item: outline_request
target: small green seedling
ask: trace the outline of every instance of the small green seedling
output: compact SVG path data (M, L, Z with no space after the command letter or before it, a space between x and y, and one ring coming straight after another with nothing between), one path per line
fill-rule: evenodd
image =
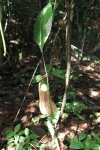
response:
M29 130L30 129L26 128L25 129L20 131L20 129L21 125L19 123L14 129L14 131L10 130L6 130L7 135L6 139L7 137L8 143L7 141L8 147L8 149L11 150L13 148L17 149L18 150L24 150L29 149L27 150L32 150L32 147L37 146L38 146L38 143L34 140L39 137L39 136L34 133L29 135Z

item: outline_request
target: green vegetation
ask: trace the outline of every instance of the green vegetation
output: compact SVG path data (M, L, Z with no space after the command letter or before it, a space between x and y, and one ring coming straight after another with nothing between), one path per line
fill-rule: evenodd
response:
M29 129L27 128L23 129L25 130L20 130L21 126L20 124L19 124L15 126L14 131L10 130L6 130L7 135L6 139L8 140L7 145L8 143L8 148L9 150L14 147L15 148L18 150L24 150L29 149L27 150L32 150L32 147L37 146L38 146L37 140L36 142L35 139L39 137L39 136L33 133L34 134L29 134Z
M100 140L99 136L100 138L100 133L96 134L93 132L90 133L92 134L87 136L86 134L82 133L79 135L79 138L75 137L73 138L75 139L71 139L67 138L66 140L70 143L70 146L68 146L72 148L72 150L79 149L89 150L93 149L91 150L96 150L100 149Z
M89 63L88 66L91 66L91 64L96 65L100 68L100 59L99 61L100 53L99 51L100 47L100 4L100 0L83 0L79 1L71 0L72 1L54 0L47 1L41 0L28 0L24 1L18 0L12 0L8 1L2 0L0 3L0 60L0 87L3 87L3 83L2 79L6 73L7 77L8 76L6 81L4 83L4 87L8 83L7 80L13 79L15 81L15 85L19 83L25 84L30 74L33 74L26 91L26 94L20 107L18 113L20 112L26 97L31 84L38 83L42 85L45 84L47 89L43 91L41 88L38 88L39 98L42 97L43 102L46 101L43 106L47 113L37 117L40 118L46 118L46 122L45 120L44 123L47 127L51 135L52 139L55 135L55 127L57 127L58 121L60 117L60 113L62 107L65 102L65 106L63 109L63 114L61 117L66 120L66 113L71 114L72 118L76 117L80 120L83 120L82 111L87 108L84 104L77 102L77 98L76 91L73 83L77 82L78 85L79 81L79 78L83 76L83 71L87 71L85 70L79 66L85 63ZM44 149L44 146L39 147L39 142L36 140L39 136L35 134L30 134L28 127L21 131L21 125L19 124L15 126L14 131L10 130L6 130L7 137L6 137L9 150L14 147L18 150L30 150L35 147L42 149ZM66 140L70 143L70 146L73 150L78 149L90 150L93 149L100 149L100 133L95 134L93 130L89 136L84 133L80 133L79 137L74 137L74 139L67 138ZM51 90L53 95L55 91L58 102L56 104L50 99L50 95L49 90ZM58 150L60 150L58 140L55 136L55 142ZM40 61L43 66L45 70L38 69L39 63ZM30 124L34 124L38 123L33 117ZM89 119L93 118L97 114L95 113L89 115ZM26 70L27 66L32 69L30 73ZM58 88L62 88L62 92L56 93ZM98 74L98 81L99 79L99 69L95 75L96 77ZM73 57L70 63L69 58L70 56L69 53ZM90 99L85 101L89 105L91 101ZM98 114L97 118L97 122L99 122L100 114ZM91 80L86 83L91 87ZM26 69L23 69L23 62L25 65ZM13 96L12 90L10 96L15 97L15 95ZM70 68L69 71L72 74L68 74L68 68ZM68 15L70 12L70 21ZM88 71L92 71L89 67ZM36 105L40 107L40 103ZM57 110L55 114L54 113L57 107ZM1 121L0 125L4 124ZM69 66L72 64L71 69ZM19 87L16 88L20 91ZM29 60L31 61L29 66ZM77 63L78 67L75 67ZM93 65L93 69L96 67ZM69 32L70 28L72 30ZM87 76L89 77L89 73ZM83 80L81 83L83 84Z

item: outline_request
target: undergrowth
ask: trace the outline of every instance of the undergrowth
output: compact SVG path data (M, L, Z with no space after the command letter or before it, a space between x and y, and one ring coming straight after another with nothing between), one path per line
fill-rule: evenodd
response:
M19 150L32 150L32 147L37 146L38 146L38 143L35 139L39 137L39 136L34 133L33 134L29 134L29 129L27 128L23 129L25 130L20 130L21 126L20 124L19 124L15 126L14 131L10 130L6 130L7 135L6 139L8 140L7 145L8 143L8 149L10 150L14 149Z
M100 149L100 132L97 134L96 134L93 132L90 133L92 134L87 136L85 133L81 133L78 138L76 137L73 138L75 139L66 138L66 139L70 144L70 146L68 147L72 148L72 150L80 149L87 150L92 150L90 149L95 150L96 150Z

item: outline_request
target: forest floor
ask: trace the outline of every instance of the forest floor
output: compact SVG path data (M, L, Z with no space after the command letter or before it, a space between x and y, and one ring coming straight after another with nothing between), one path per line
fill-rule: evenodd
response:
M21 128L24 129L23 128L27 127L32 131L30 132L35 133L40 136L39 140L48 132L46 127L44 125L44 119L41 119L36 116L42 115L41 114L38 106L34 104L38 104L39 100L38 89L38 83L32 83L29 89L28 93L24 102L23 103L23 99L26 93L26 90L28 86L33 73L33 68L31 60L31 56L28 56L23 62L22 66L17 69L7 70L9 69L3 70L0 73L0 139L1 137L0 143L1 147L0 148L1 149L5 148L7 150L7 146L6 135L5 131L11 128L12 125L13 124L12 130L13 130L16 125L20 123L22 124ZM92 131L96 133L100 132L100 117L95 116L95 112L100 112L100 63L95 64L95 63L88 61L83 61L81 65L80 63L78 68L77 69L75 64L74 68L74 72L70 75L74 75L77 77L75 80L71 80L70 83L73 87L73 91L77 92L76 93L76 96L75 101L80 105L81 103L85 105L86 107L87 108L82 108L82 111L78 114L84 118L82 119L81 119L71 111L69 113L65 111L66 117L65 121L63 118L62 120L59 131L58 132L59 136L63 135L64 138L66 137L73 138L74 136L78 137L80 133L85 133L86 135L90 135ZM59 101L58 96L60 93L62 97L65 89L62 86L56 89L55 92L51 92L52 98L53 99L55 103ZM69 144L66 140L62 139L60 142L61 149L71 150L71 148L69 148ZM30 125L31 119L35 117L37 117L37 125L35 126ZM49 143L50 141L49 137L45 136L46 137L42 139L42 143ZM19 109L22 103L22 106L20 112L17 117L14 123L14 125L13 122ZM62 68L66 69L66 64L65 62L60 65L61 70ZM39 69L38 69L36 73L36 74L40 74ZM68 103L73 101L71 100L67 100ZM80 73L83 76L79 76Z

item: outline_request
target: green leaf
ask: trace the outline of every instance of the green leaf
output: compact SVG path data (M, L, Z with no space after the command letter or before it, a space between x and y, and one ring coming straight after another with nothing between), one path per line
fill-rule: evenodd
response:
M19 135L14 135L15 140L16 139L19 139Z
M24 134L24 130L21 130L18 134L19 136L23 134Z
M76 114L79 118L79 119L84 120L84 117L82 115Z
M95 116L91 114L90 114L89 118L93 118Z
M100 138L97 138L97 141L100 145Z
M22 150L23 146L24 146L24 142L20 141L21 142L17 143L17 148L16 146L17 150L19 150L17 149Z
M90 148L96 150L100 149L100 145L98 144L94 144L94 143L90 145Z
M72 91L71 91L67 93L67 98L69 99L71 99L75 100L76 98L76 92ZM79 104L75 104L76 102L75 103L74 101L74 105L78 105Z
M9 134L11 130L6 130L6 133Z
M15 144L17 145L19 139L19 135L14 135L15 140L14 141Z
M76 141L72 139L71 138L71 142L70 147L74 149L81 149L85 146L79 141Z
M70 144L71 140L70 138L66 138L66 139Z
M19 130L21 125L19 124L15 126L17 127L14 128L14 134L16 134Z
M10 140L8 140L7 144L9 144L13 142L14 140L14 138L10 138Z
M57 123L59 119L60 113L59 108L53 117L52 115L52 124L57 124Z
M28 141L30 141L30 137L28 135L26 138L26 141L30 142Z
M97 139L96 136L96 134L92 131L91 133L93 137Z
M81 74L79 74L79 76L84 76Z
M86 147L90 147L91 140L88 138L86 138L85 143Z
M35 139L39 137L39 136L34 133L29 135L30 139Z
M22 142L26 139L25 138L24 136L20 136L20 142Z
M25 150L25 148L20 148L22 149L18 148L17 150Z
M46 64L46 69L48 73L52 68L52 64Z
M40 147L40 150L45 150L45 147L43 143Z
M33 123L36 124L37 124L37 120L34 118L32 118L31 120L32 124L31 122L32 125Z
M74 137L75 141L78 141L78 138L76 137Z
M8 149L10 150L14 145L14 143L11 143L8 145Z
M33 104L38 107L39 107L39 104Z
M82 57L82 54L79 54L80 57Z
M63 70L56 70L56 69L52 71L51 74L53 74L53 75L58 77L62 79L65 79L65 72L67 71Z
M14 134L13 130L12 132L11 130L7 136L7 139L11 138Z
M31 145L29 148L28 146L28 150L32 150Z
M24 148L20 148L22 149L18 148L17 150L27 150Z
M27 137L29 134L29 129L27 128L25 128L24 132Z
M79 136L79 140L83 140L86 136L86 134L85 133L81 133Z
M38 146L38 143L35 141L31 141L30 143L34 146Z
M28 148L29 147L29 143L25 143L25 148Z
M36 75L32 81L32 83L40 82L38 81L41 77L41 75Z
M39 46L42 53L43 49L44 44L46 41L48 37L51 30L52 22L52 6L50 1L43 9L39 14L35 23L34 30L34 39L35 41Z

